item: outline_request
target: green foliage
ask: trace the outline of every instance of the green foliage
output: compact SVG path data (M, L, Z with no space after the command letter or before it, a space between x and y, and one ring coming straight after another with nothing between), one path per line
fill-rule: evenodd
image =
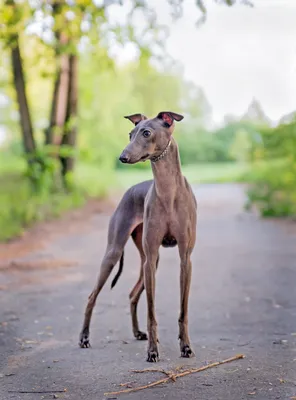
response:
M139 111L151 116L155 115L162 109L180 110L182 80L173 70L164 72L153 68L146 57L142 57L136 62L122 68L116 67L103 48L97 47L95 54L92 47L81 55L79 74L79 102L80 110L78 124L79 129L78 148L75 152L77 167L73 175L67 177L69 191L65 192L60 181L58 156L67 156L74 150L64 146L43 146L45 122L49 109L49 83L51 79L47 76L42 77L37 67L28 68L27 80L29 100L34 114L35 128L39 145L34 157L38 161L27 168L20 140L20 133L18 129L2 120L7 130L8 136L0 157L0 177L2 181L1 194L1 208L0 229L2 238L8 238L20 232L25 227L36 221L42 220L60 213L63 210L82 203L89 196L104 196L112 184L116 182L114 172L119 155L128 141L128 134L132 127L131 123L122 117L127 114ZM28 40L28 46L24 54L26 63L30 61L30 56L34 39ZM13 94L7 84L7 94ZM145 165L150 169L149 163L141 163L141 167ZM38 91L38 87L42 89L42 97Z
M116 66L103 47L85 47L80 57L79 80L79 95L78 144L76 153L77 167L73 174L67 177L69 192L64 191L58 172L59 166L58 156L72 155L73 149L65 146L43 146L44 122L49 111L48 76L41 76L37 66L28 68L27 82L29 99L32 107L39 146L34 156L40 161L27 170L18 131L7 123L8 140L4 147L5 159L1 153L0 174L3 190L0 202L1 206L0 228L2 240L20 233L23 228L33 223L59 214L65 210L83 203L86 198L106 195L109 188L115 185L128 186L152 176L149 162L141 163L128 167L118 162L119 155L128 142L128 135L133 125L122 116L136 112L142 112L150 116L156 115L160 110L173 110L185 114L185 121L176 126L175 136L179 144L185 174L191 182L208 182L241 181L246 168L244 164L229 162L241 158L233 150L241 131L253 132L251 124L239 123L232 123L214 132L207 132L203 126L210 112L210 108L202 91L191 83L186 83L174 68L165 71L154 68L146 57L141 57L138 61L122 67ZM34 38L29 40L24 60L28 63L33 50ZM42 87L42 102L37 89Z
M240 121L230 123L212 132L207 131L202 127L194 122L193 123L185 124L180 127L180 132L176 136L178 141L182 164L184 165L203 162L227 162L231 161L244 162L248 161L248 153L251 146L253 136L256 135L256 129L252 123Z
M108 6L120 7L121 0L99 2L91 0L80 0L75 2L14 0L2 0L0 8L0 95L4 94L8 101L0 111L0 125L6 126L7 140L0 154L0 241L15 236L32 223L59 215L62 211L81 205L88 196L104 196L113 184L128 182L135 183L135 176L139 180L152 177L149 162L136 164L131 172L127 172L126 166L118 163L118 157L128 141L128 134L132 127L122 116L139 111L152 117L162 110L171 110L185 114L185 123L178 127L176 137L180 146L182 162L185 166L185 173L191 182L240 180L246 165L228 162L235 160L245 161L250 131L242 123L230 124L215 132L208 133L204 127L210 113L210 108L202 90L190 82L185 82L163 49L167 30L157 25L155 14L148 1L131 0L130 12L123 24L112 23L108 17ZM78 102L79 106L77 148L58 146L64 127L55 133L55 146L44 146L44 133L49 124L52 90L61 54L75 54L79 56ZM11 50L18 39L25 73L26 89L37 149L29 158L37 161L27 166L22 149L18 110L15 91L12 85L11 60ZM121 46L131 41L140 53L138 60L123 67L117 66L110 56L110 43ZM66 176L66 190L61 181L59 156L76 156L77 166L74 172ZM169 1L175 15L181 15L182 1ZM133 21L140 13L144 14L143 24L136 31ZM203 1L196 1L197 5L202 12L206 12ZM150 61L153 56L158 63L158 68L153 67ZM208 165L200 164L211 161L225 164ZM225 4L232 5L235 1L223 0ZM77 122L75 117L70 123Z
M230 147L229 153L230 157L240 162L245 162L249 160L249 154L252 144L250 134L244 129L239 129L236 134L234 139Z
M148 60L141 58L138 63L132 63L123 68L97 68L101 65L99 57L91 58L89 54L83 54L81 60L79 93L80 91L80 108L79 127L80 133L78 146L81 160L85 162L94 163L101 167L113 169L115 166L120 167L117 161L121 152L128 142L128 135L133 125L122 116L137 112L141 112L151 116L156 115L162 109L178 110L180 95L180 78L169 71L164 73L153 68ZM147 165L147 163L141 163L141 166ZM162 90L158 91L161 85Z
M26 162L11 153L1 154L0 173L0 183L1 187L0 196L0 240L8 239L21 233L23 228L28 226L34 222L58 215L64 210L76 205L81 204L82 197L73 192L70 197L61 191L56 190L52 190L53 183L52 182L51 165L47 165L48 171L45 173L40 171L36 166L45 167L45 165L40 163L36 164L28 171ZM39 184L32 186L32 181ZM34 179L29 179L30 173ZM37 179L40 173L42 179Z
M0 193L0 240L6 240L22 233L23 229L29 226L33 223L56 217L66 210L80 206L84 200L83 196L77 191L73 191L70 195L60 191L56 192L48 193L43 192L42 194L32 191L31 182L22 175L6 175L0 177L1 192Z
M186 132L186 131L180 133L177 137L180 151L180 155L183 166L184 165L192 164L202 162L223 162L230 161L231 159L228 153L228 149L227 144L224 143L222 135L214 133L210 133L201 129L201 130L196 129L196 130Z
M101 197L105 195L114 178L109 170L101 170L95 166L79 163L74 177L67 177L72 180L71 190L65 191L62 186L55 179L55 167L52 163L52 158L42 158L49 162L46 172L40 168L46 168L44 164L34 164L34 169L29 172L35 176L39 174L41 175L40 179L35 180L38 184L32 186L32 179L28 179L28 172L25 160L11 153L0 153L0 241L9 239L22 233L22 231L34 223L57 217L65 211L81 206L88 197ZM36 169L36 165L41 165L42 167Z
M261 129L259 138L253 141L250 155L253 161L253 167L248 177L252 184L248 192L249 201L248 207L254 205L258 207L263 216L279 216L296 215L296 122L291 122L293 123L280 125L273 129Z
M211 163L207 162L205 163L199 163L185 166L181 169L183 174L191 184L234 182L245 182L246 177L248 177L249 173L248 164L232 162L225 162L221 163L217 162ZM142 181L152 179L152 173L151 168L142 171L134 167L137 165L130 166L125 164L123 168L116 172L117 184L121 187L126 189L133 185Z

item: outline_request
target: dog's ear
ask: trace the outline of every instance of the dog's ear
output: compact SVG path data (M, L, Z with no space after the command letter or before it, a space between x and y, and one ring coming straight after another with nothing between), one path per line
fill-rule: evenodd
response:
M161 119L168 127L172 126L174 122L174 120L179 121L181 121L184 117L181 115L173 112L167 111L161 111L157 116L157 118Z
M136 126L140 121L145 120L148 118L145 115L141 114L132 114L134 115L125 116L124 118L128 119Z

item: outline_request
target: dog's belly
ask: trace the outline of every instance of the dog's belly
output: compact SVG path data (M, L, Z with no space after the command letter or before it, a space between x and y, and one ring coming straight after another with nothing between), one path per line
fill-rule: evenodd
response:
M170 236L169 234L164 236L162 242L162 246L166 248L169 247L175 247L177 245L177 241L175 237L171 235Z

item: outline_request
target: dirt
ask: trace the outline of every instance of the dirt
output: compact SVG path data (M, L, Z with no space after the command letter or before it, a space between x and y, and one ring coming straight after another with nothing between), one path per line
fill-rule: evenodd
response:
M180 359L177 339L179 300L179 265L177 249L162 249L159 270L157 274L156 305L160 344L160 363L152 367L172 370L180 368L198 367L243 353L245 358L140 392L108 396L112 398L152 400L162 398L172 399L227 400L254 399L290 399L296 396L296 231L294 221L262 220L256 215L243 210L245 200L243 187L235 185L202 185L195 188L199 209L197 244L193 256L194 269L191 289L189 327L196 358ZM96 278L101 258L105 249L108 223L111 213L119 198L115 198L112 203L91 201L85 208L69 213L60 220L41 224L26 232L23 237L0 246L0 400L21 399L25 400L44 399L98 400L107 398L103 393L122 389L144 384L164 376L160 373L135 374L132 370L151 367L145 361L146 343L134 340L131 333L128 294L137 279L139 270L139 257L132 243L128 242L123 274L116 287L111 292L109 280L98 299L91 328L91 349L78 348L78 338L87 299ZM146 303L144 295L139 306L141 329L145 329Z

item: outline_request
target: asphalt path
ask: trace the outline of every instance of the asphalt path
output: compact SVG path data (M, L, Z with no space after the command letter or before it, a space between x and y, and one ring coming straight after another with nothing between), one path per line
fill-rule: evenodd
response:
M255 399L296 399L296 306L296 232L295 223L262 220L256 214L244 212L245 195L242 186L228 185L201 185L195 189L198 207L197 243L193 255L193 274L190 298L189 330L196 357L192 359L181 359L177 340L179 303L179 262L177 249L161 249L159 269L157 273L156 306L160 344L160 363L151 365L146 362L146 342L137 341L132 337L128 294L137 279L139 270L139 256L131 240L127 245L124 270L116 287L111 291L109 281L98 298L91 328L91 349L78 348L78 336L81 328L86 301L95 281L106 243L107 226L112 208L92 212L84 218L70 221L56 226L57 234L40 231L32 246L22 251L21 243L13 243L0 248L0 336L0 400L13 399L31 400L52 398L98 400L107 398L104 393L146 384L164 376L161 372L137 374L131 371L158 367L167 371L198 367L243 353L246 358L141 391L108 397L135 400L173 399L226 400ZM141 329L146 330L146 300L143 294L139 307Z

